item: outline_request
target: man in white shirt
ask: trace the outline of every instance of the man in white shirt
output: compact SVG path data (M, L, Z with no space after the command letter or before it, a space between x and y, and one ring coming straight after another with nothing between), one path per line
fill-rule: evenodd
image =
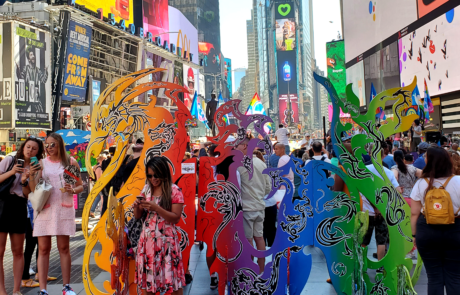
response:
M243 218L245 235L251 245L255 242L256 246L259 251L265 251L265 241L263 235L263 229L265 206L264 196L268 195L271 190L271 180L268 175L261 173L267 168L266 164L255 155L252 155L253 165L253 174L251 180L248 171L245 167L238 167L238 171L240 175L241 183L241 196L243 208ZM245 138L235 149L240 151L246 156L249 142L249 138ZM261 273L263 272L265 265L265 258L258 258L258 263Z
M286 128L285 129L283 124L281 124L280 123L279 128L275 133L275 139L280 143L284 145L286 150L285 152L288 156L290 152L289 139L290 135L289 131Z
M312 158L312 160L315 160L323 161L328 163L332 163L331 162L328 157L328 153L323 147L322 143L318 141L312 144L312 148L314 155ZM305 162L305 165L309 163L311 160L310 160L309 160Z
M304 149L309 150L311 148L312 140L309 133L307 133L306 132L305 137L300 143L301 148L306 148Z
M388 227L385 221L385 218L377 208L369 202L365 196L360 193L362 201L362 211L369 211L369 225L368 230L365 236L364 235L362 246L365 247L369 245L372 235L373 231L375 227L375 237L377 245L377 257L380 261L385 255L386 244L387 244L389 238ZM393 172L385 167L383 168L385 173L392 184L401 194L401 189L398 182L395 177ZM371 164L366 166L367 169L376 176L382 179L384 178L378 173L373 164Z
M280 157L278 164L278 168L282 167L290 162L290 158L285 152L285 148L284 144L280 143L277 143L274 147L274 151L276 155ZM292 169L290 169L289 173L282 176L286 178L288 178L291 182L294 190L294 173ZM285 188L286 187L282 186L281 187L285 189Z

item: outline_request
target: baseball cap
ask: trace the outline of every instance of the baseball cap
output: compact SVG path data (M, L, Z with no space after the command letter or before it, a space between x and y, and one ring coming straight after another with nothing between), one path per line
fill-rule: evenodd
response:
M310 137L310 134L308 133L305 134L306 137Z
M423 150L427 150L430 146L427 142L421 142L418 146L418 148Z

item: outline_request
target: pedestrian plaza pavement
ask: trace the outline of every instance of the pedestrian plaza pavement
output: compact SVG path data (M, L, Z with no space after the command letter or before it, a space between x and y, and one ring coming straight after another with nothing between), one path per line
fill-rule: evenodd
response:
M191 252L189 269L193 277L193 282L184 288L184 295L217 295L218 291L209 289L210 281L210 277L206 262L206 246L201 252L198 245L194 245ZM337 294L332 286L325 281L329 278L328 270L325 257L318 248L309 247L305 250L312 255L313 266L307 283L301 295L313 294L318 295L333 295ZM72 258L71 279L71 286L77 294L86 294L82 280L82 265L85 246L85 240L82 232L80 230L75 236L70 238L70 250ZM57 281L49 282L48 287L48 291L50 295L62 294L62 277L60 269L60 265L59 254L56 245L56 239L52 238L53 246L50 256L50 268L49 275L57 277ZM4 259L5 275L5 281L8 294L12 294L13 286L12 263L12 257L9 240L8 240ZM110 281L110 274L98 268L92 258L90 268L91 276L96 286L103 290L102 286L104 281ZM427 281L425 269L423 268L419 281L415 287L415 289L419 295L427 295ZM22 288L21 291L24 295L36 295L40 288ZM375 240L373 239L370 244L368 252L370 256L376 252ZM372 281L375 275L375 271L369 271L369 275ZM35 260L33 257L32 267L35 267ZM97 221L93 219L93 224Z

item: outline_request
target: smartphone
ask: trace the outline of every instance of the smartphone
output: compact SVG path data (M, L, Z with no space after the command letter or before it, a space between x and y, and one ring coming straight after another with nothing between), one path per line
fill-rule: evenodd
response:
M24 160L22 159L17 159L17 164L22 168L24 168Z
M37 157L32 157L31 160L31 166L34 166L38 164L39 162Z
M145 201L145 197L141 196L137 196L137 199L140 201Z

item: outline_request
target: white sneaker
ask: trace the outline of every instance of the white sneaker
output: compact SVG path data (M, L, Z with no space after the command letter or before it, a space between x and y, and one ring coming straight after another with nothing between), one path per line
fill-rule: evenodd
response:
M31 268L29 268L29 273L31 276L35 274L35 271Z
M62 290L63 294L64 295L76 295L76 294L73 290L69 285L65 285Z

